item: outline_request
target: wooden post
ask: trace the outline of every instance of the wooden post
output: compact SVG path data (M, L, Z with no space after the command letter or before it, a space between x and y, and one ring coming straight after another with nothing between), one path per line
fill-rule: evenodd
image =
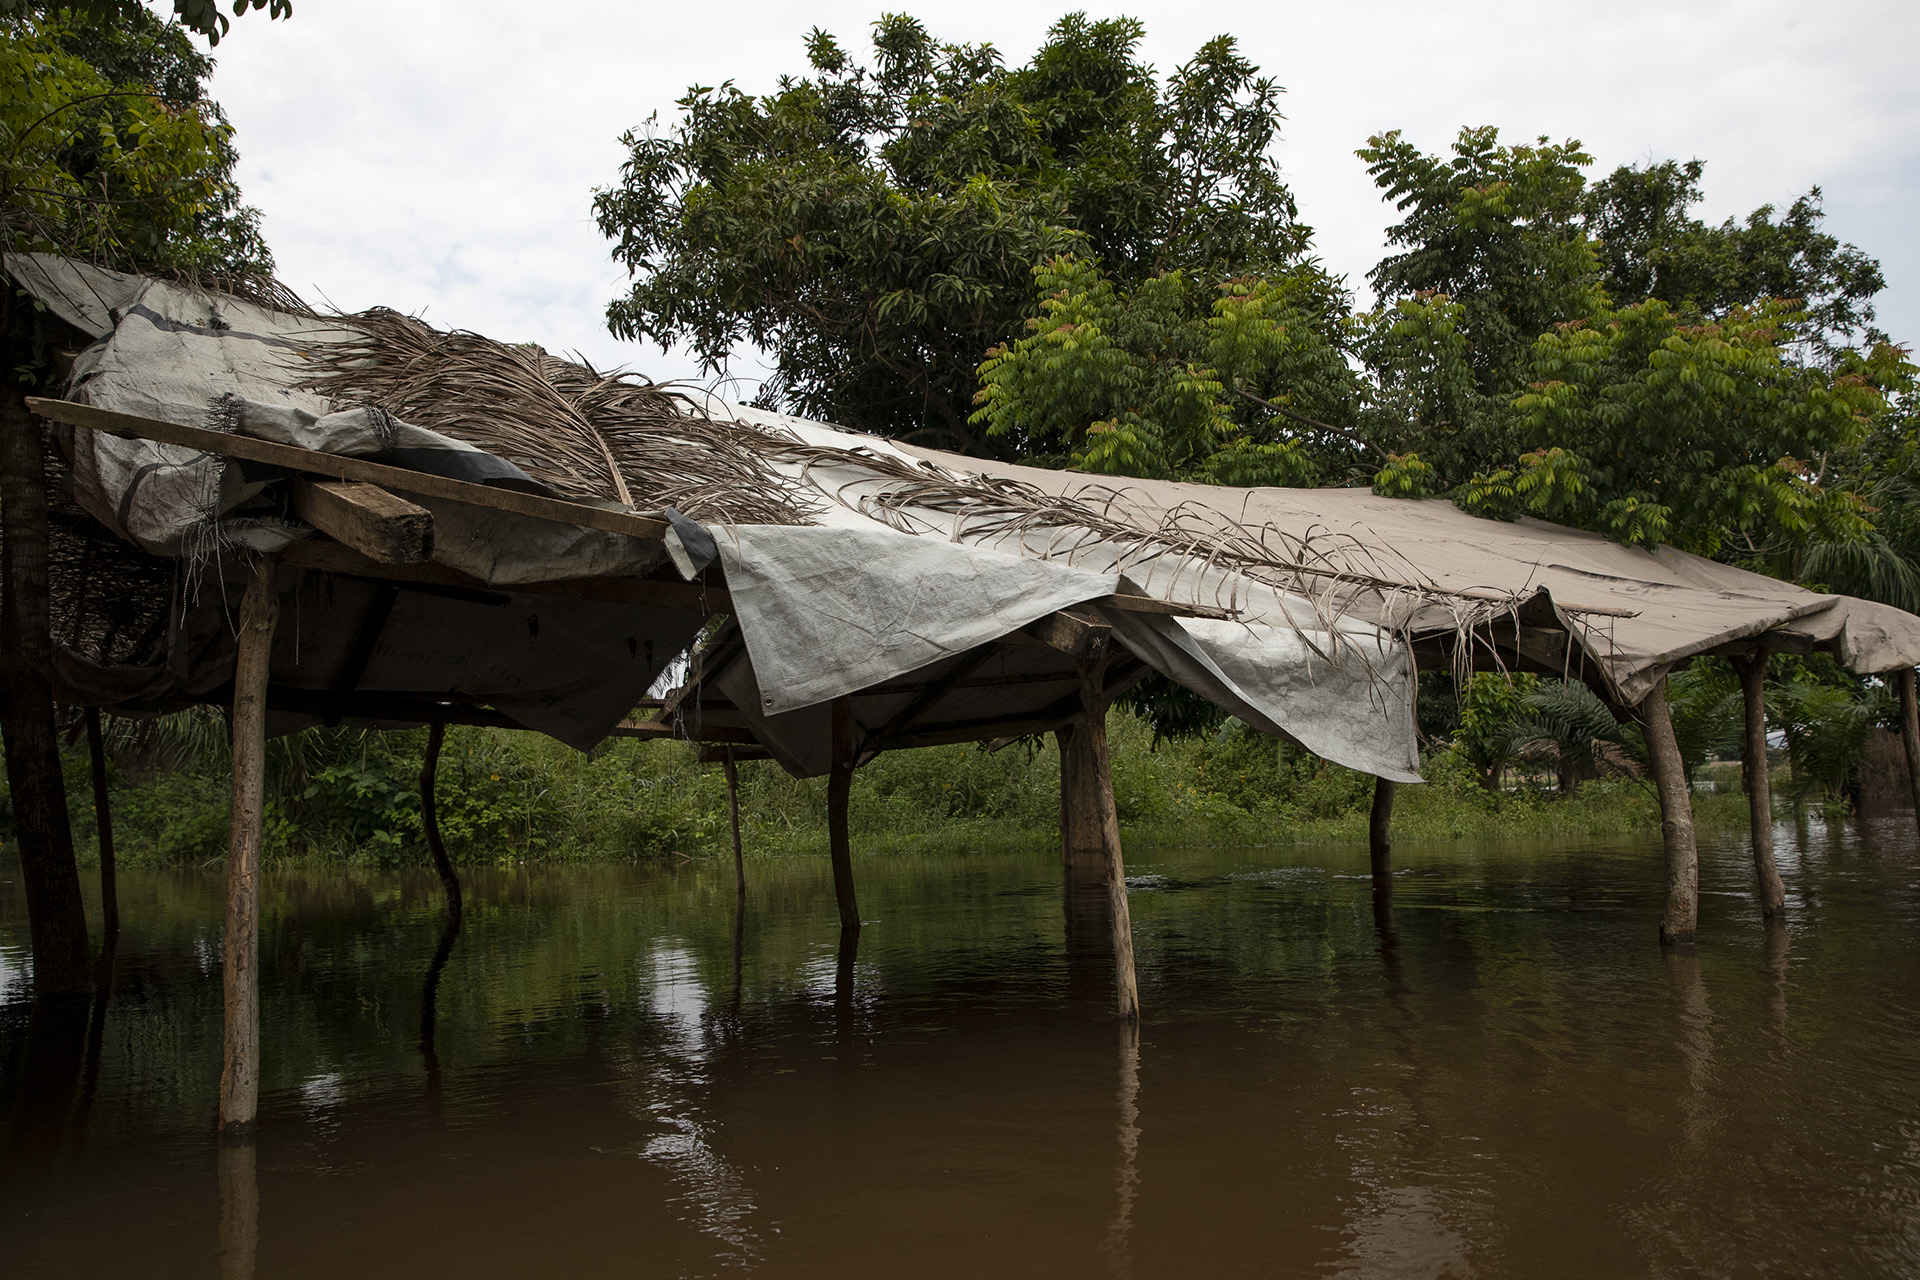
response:
M1121 1019L1138 1020L1139 1002L1122 848L1113 791L1106 728L1107 700L1103 689L1105 661L1079 662L1081 697L1086 716L1084 727L1076 727L1076 737L1084 730L1095 796L1097 821L1104 850L1110 921L1116 970L1116 1008Z
M1056 730L1061 772L1061 828L1063 865L1069 872L1104 877L1108 860L1098 792L1100 787L1093 751L1093 736L1082 719Z
M1672 727L1664 677L1640 704L1642 726L1652 762L1661 809L1666 879L1666 900L1659 936L1664 946L1691 946L1695 941L1698 904L1698 865L1689 789Z
M437 765L444 741L445 725L439 720L431 724L420 777L422 820L429 851L445 891L449 919L456 922L463 918L463 900L462 887L457 873L446 851L437 820L437 799L436 795Z
M84 712L88 738L100 863L103 926L106 937L116 936L120 926L117 902L117 880L113 830L101 717L98 707L87 707Z
M828 790L830 854L840 921L843 931L859 929L860 925L851 864L848 818L851 782L855 766L855 748L850 703L846 697L839 697L831 703L831 767Z
M89 943L55 726L51 678L53 649L50 626L49 541L45 468L39 422L28 412L20 382L9 372L32 356L11 334L13 287L0 288L0 348L8 374L0 379L0 630L0 726L28 917L36 995L80 994L90 989Z
M1743 778L1749 801L1752 857L1756 873L1762 916L1770 920L1781 915L1784 908L1784 888L1775 864L1770 781L1767 756L1764 686L1768 660L1765 650L1756 650L1750 657L1734 659L1734 666L1740 677L1744 701Z
M232 718L232 801L223 964L225 1007L225 1027L219 1113L222 1140L229 1145L251 1143L257 1112L259 1068L258 940L260 863L264 813L265 735L266 702L272 645L279 607L272 559L259 555L251 558L249 581L240 607Z
M1384 778L1376 778L1369 820L1369 843L1371 874L1377 878L1391 875L1391 820L1396 783Z
M1916 698L1916 677L1914 669L1907 668L1899 671L1898 682L1902 715L1901 730L1908 767L1910 786L1914 797L1916 821L1920 821L1920 698Z
M744 898L746 890L738 795L738 781L736 764L732 747L726 746L721 760L726 781L736 880L737 897Z

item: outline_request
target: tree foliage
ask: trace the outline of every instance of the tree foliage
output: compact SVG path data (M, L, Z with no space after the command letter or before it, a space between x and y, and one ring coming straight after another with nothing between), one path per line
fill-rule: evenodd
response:
M1139 22L1062 17L1028 64L1010 68L994 46L942 43L911 17L888 15L873 25L873 65L859 64L832 36L816 29L807 40L809 76L783 79L774 94L750 95L730 84L690 89L677 124L628 132L620 182L595 194L595 216L635 283L607 312L616 335L690 345L708 369L720 371L740 343L768 350L776 364L764 392L768 404L884 433L978 446L969 418L982 352L1018 336L1032 298L1035 266L1067 255L1097 259L1124 289L1176 270L1205 285L1239 271L1284 268L1307 242L1270 152L1278 125L1278 88L1240 55L1229 36L1211 41L1163 82L1138 59Z
M213 61L194 47L182 28L137 7L109 21L80 10L0 19L0 197L6 246L11 250L53 250L151 269L233 275L268 272L272 262L259 230L257 211L244 205L232 173L238 158L225 117L203 92Z

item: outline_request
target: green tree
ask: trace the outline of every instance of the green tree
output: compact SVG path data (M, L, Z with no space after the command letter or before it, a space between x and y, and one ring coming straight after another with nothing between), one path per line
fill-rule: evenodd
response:
M1098 260L1124 290L1165 272L1187 272L1202 288L1237 272L1289 266L1308 239L1270 153L1278 126L1278 88L1238 53L1230 36L1211 41L1163 82L1137 58L1141 24L1073 14L1059 20L1029 63L1012 69L993 46L941 43L913 18L891 14L873 24L874 65L859 65L829 34L815 29L806 43L811 75L784 78L774 94L751 96L730 84L689 90L676 126L630 131L619 183L595 193L595 217L635 284L608 308L609 327L620 337L689 344L708 370L722 370L738 344L754 344L774 356L764 403L882 433L978 448L980 435L968 421L983 351L1018 337L1032 299L1034 267L1069 254Z
M104 23L136 23L154 16L137 0L75 0L71 3L47 3L43 0L0 0L0 19L66 12L91 18ZM221 10L219 0L173 0L172 6L175 18L181 28L201 35L214 45L229 31L232 22ZM292 15L292 0L231 0L232 14L239 16L249 11L268 10L270 18L278 20Z
M0 206L7 249L64 251L132 267L226 275L266 274L272 267L255 210L243 205L233 171L237 158L230 125L204 92L213 61L194 47L183 29L136 6L127 14L106 19L83 9L0 19Z

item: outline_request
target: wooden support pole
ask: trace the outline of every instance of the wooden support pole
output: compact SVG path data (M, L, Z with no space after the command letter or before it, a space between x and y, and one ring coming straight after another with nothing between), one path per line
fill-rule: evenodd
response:
M1391 819L1396 787L1393 781L1383 778L1376 778L1369 820L1369 843L1371 874L1377 878L1391 875Z
M1106 729L1107 700L1104 687L1105 662L1080 662L1081 696L1086 715L1084 726L1075 726L1076 736L1084 732L1095 784L1096 818L1104 847L1109 913L1116 970L1116 1008L1120 1018L1133 1021L1139 1018L1139 1001L1124 864L1113 790Z
M449 920L458 921L463 918L463 896L461 883L444 845L437 819L437 766L444 742L445 722L437 720L431 724L420 776L422 823L429 851L445 890Z
M1084 719L1077 719L1056 731L1061 771L1061 828L1063 865L1070 874L1104 877L1108 860L1106 834L1102 822L1099 793L1100 784L1093 752L1093 736Z
M0 379L0 627L0 728L32 948L35 995L82 995L91 985L89 939L73 844L53 708L47 486L41 429L28 411L20 382L10 374ZM29 362L31 354L12 334L14 289L0 289L0 348L7 371Z
M848 825L851 782L855 767L855 749L850 700L841 696L831 703L831 766L828 791L830 853L840 921L843 931L859 930L860 924L852 872Z
M1920 697L1916 697L1916 676L1914 668L1900 670L1898 681L1902 716L1901 731L1908 768L1910 786L1914 797L1916 821L1920 821Z
M225 1022L219 1113L221 1140L230 1145L251 1143L257 1114L259 1069L258 940L260 864L264 809L266 691L279 604L274 581L275 563L265 556L255 556L239 613L234 702L232 713L232 803L223 963Z
M120 925L117 902L117 879L111 810L101 716L98 707L89 707L84 710L88 738L99 853L103 927L108 939L118 934Z
M1698 906L1698 862L1688 783L1672 725L1664 677L1640 704L1641 721L1655 775L1655 781L1661 807L1667 895L1659 934L1663 946L1691 946L1695 941Z
M1749 802L1751 846L1763 918L1772 919L1781 915L1784 908L1784 888L1775 863L1770 781L1767 753L1764 689L1768 659L1767 651L1760 649L1745 657L1732 660L1741 680L1744 708L1744 734L1742 747L1743 779Z
M729 746L724 749L722 759L723 769L726 781L736 881L737 896L744 899L746 889L738 794L738 775L733 749Z

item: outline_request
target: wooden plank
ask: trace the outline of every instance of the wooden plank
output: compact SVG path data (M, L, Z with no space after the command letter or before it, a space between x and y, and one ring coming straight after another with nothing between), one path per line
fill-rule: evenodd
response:
M303 521L374 561L390 564L424 563L432 557L434 532L432 513L375 485L360 482L320 480L302 476L294 478L291 491L293 512Z
M621 721L611 732L611 736L620 737L687 740L705 743L758 745L748 730L725 726L703 725L698 735L681 738L675 734L672 723L655 720L638 720L629 718Z
M732 606L725 588L647 578L578 578L495 586L444 565L433 563L400 565L375 562L351 548L328 540L308 539L292 544L278 554L281 562L292 567L373 579L426 584L487 592L589 600L702 613L726 612Z
M1240 611L1171 601L1142 595L1117 593L1089 602L1098 606L1130 612L1221 620L1232 620L1240 616Z
M1103 655L1112 633L1111 626L1084 613L1063 609L1040 618L1020 629L1027 635L1048 646L1079 659L1094 659Z
M655 541L662 539L670 526L664 521L634 513L447 478L364 460L110 411L66 401L28 397L28 409L41 417L94 431L181 446L312 475L371 483L396 491Z

